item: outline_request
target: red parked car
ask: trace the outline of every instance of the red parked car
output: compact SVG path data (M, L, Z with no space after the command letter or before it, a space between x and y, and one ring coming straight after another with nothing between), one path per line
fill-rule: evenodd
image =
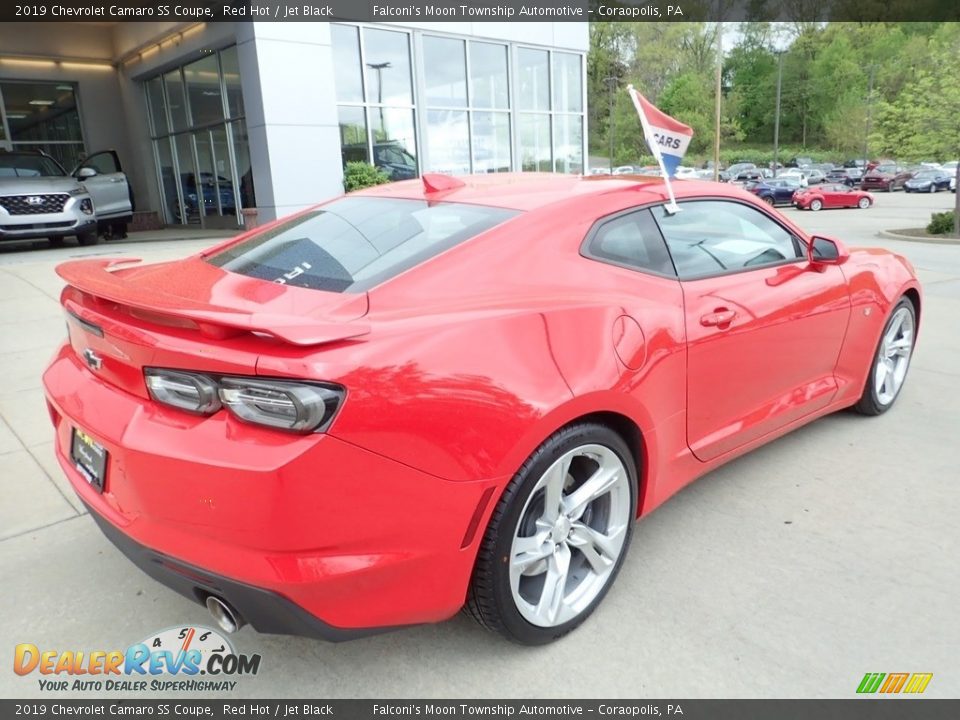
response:
M913 177L914 172L893 164L881 164L868 170L860 180L860 189L865 191L872 190L883 190L891 192L904 187L905 183Z
M841 184L826 184L818 186L800 189L793 195L793 203L797 208L818 211L822 209L839 208L854 208L867 209L873 205L874 198L871 193Z
M106 535L149 575L208 607L226 632L247 622L259 631L343 639L390 627L445 620L465 605L482 624L520 643L538 644L561 637L589 616L613 583L629 545L634 518L649 513L696 477L809 421L849 406L872 416L894 405L909 366L921 310L920 286L908 260L880 249L848 250L839 239L813 237L747 192L705 181L675 183L681 211L670 215L661 179L508 174L455 179L432 175L345 195L182 260L142 266L127 258L77 260L60 265L69 336L42 377L56 434L56 454L72 485Z

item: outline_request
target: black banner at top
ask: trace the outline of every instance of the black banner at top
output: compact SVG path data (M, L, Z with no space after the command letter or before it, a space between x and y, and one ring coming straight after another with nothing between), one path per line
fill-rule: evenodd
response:
M901 21L960 21L960 0L531 0L50 0L4 0L0 5L0 22L28 21L111 22L136 21L223 22L227 21L288 22L343 20L369 22L512 22L709 21L732 22L757 21L813 22L832 21L874 22Z

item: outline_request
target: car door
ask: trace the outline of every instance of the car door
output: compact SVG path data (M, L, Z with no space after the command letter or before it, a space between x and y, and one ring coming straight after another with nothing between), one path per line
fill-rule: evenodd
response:
M73 174L87 189L93 199L97 220L122 217L131 215L133 208L128 180L122 169L117 153L111 149L89 155Z
M807 259L806 242L770 214L744 202L717 199L682 202L680 212L669 216L662 207L653 211L681 280L687 338L687 436L690 449L705 462L757 439L829 404L837 389L834 371L849 317L850 303L844 275L838 266L811 265Z

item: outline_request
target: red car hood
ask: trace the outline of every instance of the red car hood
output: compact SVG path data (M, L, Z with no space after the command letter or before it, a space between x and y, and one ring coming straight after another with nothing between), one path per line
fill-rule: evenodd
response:
M131 258L80 260L62 264L55 270L70 285L91 296L167 318L192 321L205 336L220 338L247 332L271 336L290 344L308 346L361 336L369 332L368 324L353 322L367 314L369 302L366 293L333 293L289 286L227 272L204 261L198 256L186 260L122 269L117 268L140 260ZM64 302L68 309L82 316L82 311L69 298Z

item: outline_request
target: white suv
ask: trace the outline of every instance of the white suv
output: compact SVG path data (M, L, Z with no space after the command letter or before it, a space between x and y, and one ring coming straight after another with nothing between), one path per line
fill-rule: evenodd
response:
M45 238L57 241L67 236L75 236L81 245L92 245L99 241L100 231L108 227L125 226L132 213L132 198L126 178L113 151L106 151L89 157L71 176L51 156L35 151L0 151L0 241Z

